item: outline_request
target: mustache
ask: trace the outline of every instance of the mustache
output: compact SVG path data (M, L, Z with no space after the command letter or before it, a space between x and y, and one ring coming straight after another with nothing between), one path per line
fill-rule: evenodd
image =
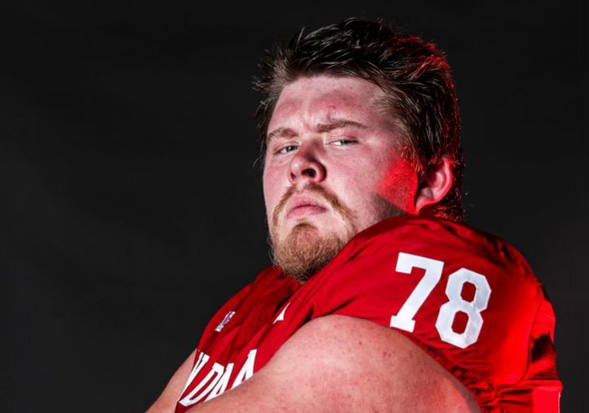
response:
M281 199L275 208L272 214L272 224L274 228L278 223L278 217L285 207L290 198L297 193L301 193L306 192L315 194L322 198L337 212L350 222L352 222L352 212L341 201L334 193L327 189L314 183L309 183L298 192L294 186L289 187L287 191L283 195Z

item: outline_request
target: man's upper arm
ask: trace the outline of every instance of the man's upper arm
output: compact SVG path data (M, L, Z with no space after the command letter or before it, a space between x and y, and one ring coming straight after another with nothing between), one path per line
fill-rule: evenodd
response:
M148 409L146 413L172 413L174 410L179 397L184 388L185 385L193 364L196 350L183 362L183 363L177 370L168 383L162 393L153 405Z
M343 316L334 315L313 320L303 327L284 344L267 365L246 382L219 397L194 408L189 412L335 412L379 411L394 412L432 412L470 412L479 411L472 395L452 376L420 348L395 330L385 328L369 321Z
M182 398L184 408L194 407L199 402L210 409L223 400L224 410L289 411L305 402L318 403L298 410L316 411L325 405L332 411L347 410L331 403L344 403L344 407L354 406L355 401L369 402L362 411L376 403L384 409L391 400L402 409L416 403L442 403L447 392L438 390L444 386L457 389L461 395L466 385L482 410L526 411L550 398L557 407L560 385L556 373L551 335L554 319L550 310L541 318L538 309L548 305L536 279L522 257L501 241L484 237L467 228L428 220L398 221L386 221L352 242L325 268L294 293L276 298L272 288L280 292L281 278L269 275L256 281L251 291L262 291L265 295L254 294L222 311L210 327L215 328L228 313L235 314L227 328L213 333L201 340L203 361ZM227 389L234 387L255 372L254 377L219 399L212 400ZM237 404L227 407L231 400L240 400ZM384 395L376 391L387 389Z

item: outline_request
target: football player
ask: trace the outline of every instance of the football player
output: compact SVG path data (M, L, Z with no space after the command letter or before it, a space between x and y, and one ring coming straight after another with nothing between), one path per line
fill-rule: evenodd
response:
M505 241L462 225L461 182L463 161L460 134L460 120L454 86L447 61L434 45L412 36L400 34L384 23L352 19L308 33L302 31L286 45L275 49L263 62L264 75L256 84L262 98L257 114L265 151L263 182L265 203L275 265L267 269L226 304L210 322L195 352L184 362L149 412L503 412L558 412L561 386L557 376L553 340L554 314L541 286L523 257Z

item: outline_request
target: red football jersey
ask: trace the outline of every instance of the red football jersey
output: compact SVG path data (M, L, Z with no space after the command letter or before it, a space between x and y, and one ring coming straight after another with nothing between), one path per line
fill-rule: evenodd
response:
M231 299L210 322L199 344L194 366L176 408L176 413L182 413L194 405L215 397L245 381L266 364L280 347L303 325L314 318L332 314L338 314L369 320L384 326L398 329L441 364L473 393L482 410L486 412L558 412L561 387L556 370L556 356L553 342L554 314L541 286L523 257L504 241L455 223L410 216L404 216L383 221L359 234L323 269L303 285L285 275L275 267L268 268L252 283Z

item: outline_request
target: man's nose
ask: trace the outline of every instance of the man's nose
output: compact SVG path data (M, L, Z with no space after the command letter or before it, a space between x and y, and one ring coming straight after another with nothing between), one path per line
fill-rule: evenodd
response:
M326 168L320 157L319 149L311 145L303 145L298 150L291 161L289 171L289 179L292 185L305 181L316 183L322 182L326 176Z

